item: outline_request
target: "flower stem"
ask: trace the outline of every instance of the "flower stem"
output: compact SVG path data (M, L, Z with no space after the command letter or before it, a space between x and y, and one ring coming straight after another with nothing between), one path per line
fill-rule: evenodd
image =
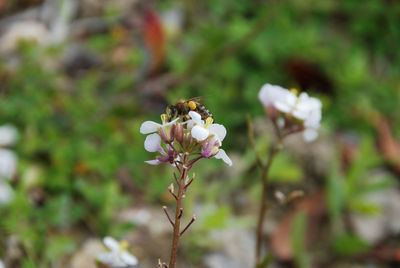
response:
M178 246L179 240L182 235L190 226L195 220L195 215L192 219L188 225L184 229L181 233L180 228L180 224L182 216L183 211L182 204L182 200L188 187L193 179L187 184L185 182L188 173L192 166L196 161L201 158L194 160L189 160L189 156L188 154L184 156L183 162L180 169L178 169L181 175L179 179L175 176L177 183L178 189L178 193L176 196L176 203L175 220L173 224L173 236L171 252L170 261L168 268L175 268L176 258L177 258Z
M268 174L273 160L277 154L281 149L281 141L279 140L276 146L272 148L272 149L269 155L267 163L263 165L262 174L262 195L260 201L260 209L259 211L256 231L256 266L260 263L261 259L261 252L263 237L263 228L267 206L267 192Z

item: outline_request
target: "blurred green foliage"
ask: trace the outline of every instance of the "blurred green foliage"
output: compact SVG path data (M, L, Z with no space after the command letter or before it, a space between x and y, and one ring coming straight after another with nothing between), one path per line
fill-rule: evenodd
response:
M331 220L336 223L346 209L366 213L379 213L379 208L363 200L363 194L391 186L391 181L371 182L363 179L370 169L383 164L373 149L374 130L369 119L370 112L377 110L392 121L396 132L400 131L400 55L397 50L400 39L400 4L394 1L369 0L317 1L304 0L276 1L190 1L182 6L187 15L186 28L175 43L167 43L166 70L181 77L182 81L167 92L167 102L204 95L206 106L212 111L217 122L224 124L229 132L223 146L230 152L239 152L243 157L243 167L228 179L222 170L223 164L217 160L203 161L195 171L199 179L194 182L192 198L186 205L194 207L195 199L223 204L237 187L247 186L258 195L257 173L254 169L254 157L247 147L245 115L263 116L263 109L256 96L260 88L266 82L287 87L301 87L304 82L299 77L311 76L307 89L324 101L323 131L351 130L361 135L363 142L360 156L346 175L341 174L338 167L333 167L331 175L327 174ZM22 267L49 267L57 259L72 254L82 239L89 234L100 236L111 234L121 235L129 228L123 223L115 223L114 218L118 210L135 202L135 197L158 203L170 181L169 167L148 167L143 162L155 156L145 152L143 146L144 136L139 133L139 125L146 120L158 120L159 112L165 107L145 107L144 102L135 92L141 82L134 75L145 61L145 55L139 47L133 46L119 65L111 60L111 53L118 43L110 33L91 37L84 41L87 48L103 57L102 65L73 78L51 67L54 61L61 61L62 50L69 44L45 50L32 44L21 44L18 55L21 65L10 71L4 62L0 64L1 93L0 104L1 123L13 123L21 133L16 149L20 160L18 176L14 185L17 193L12 205L0 209L0 241L10 234L18 234L27 256ZM302 183L304 174L299 165L286 153L282 153L271 168L271 182ZM225 204L204 217L199 229L208 230L229 225L232 210ZM300 267L307 267L309 260L302 243L306 217L299 215L293 231L293 244L296 251L296 260ZM339 232L332 246L339 255L351 254L366 246L357 237ZM127 171L139 197L128 191L124 193L117 175L122 171ZM269 139L261 137L256 145L264 155L267 151ZM304 63L325 78L305 72L305 67L294 63ZM174 5L174 1L165 1L158 6L161 11ZM117 101L119 95L128 97L123 102ZM72 233L83 229L85 234ZM39 189L39 196L31 194Z

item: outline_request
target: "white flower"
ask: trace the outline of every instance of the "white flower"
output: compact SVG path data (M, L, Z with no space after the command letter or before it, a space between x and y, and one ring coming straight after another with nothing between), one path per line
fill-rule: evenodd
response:
M310 142L314 140L318 137L318 130L320 126L321 114L321 110L319 109L314 109L310 114L306 120L304 121L304 125L305 129L303 133L304 138L306 142Z
M183 24L183 17L184 13L181 9L177 8L173 8L167 10L161 14L161 18L163 27L167 37L173 39L174 39L181 33Z
M0 180L0 206L9 204L13 199L14 197L14 191L8 183L2 180ZM2 267L0 261L0 268Z
M2 260L0 260L0 268L5 268L5 266Z
M0 127L0 145L3 146L9 146L14 144L18 137L18 133L16 129L16 128L11 125L7 124L6 124Z
M109 250L109 252L105 252L101 253L97 256L97 260L103 264L108 265L111 267L128 267L137 265L139 260L135 257L126 250L128 246L127 242L123 241L119 242L111 237L105 237L103 242Z
M223 149L219 149L217 154L214 157L218 159L222 159L224 162L230 166L232 166L232 162L231 160Z
M163 147L162 149L161 142L161 138L159 134L155 133L154 133L147 136L144 145L145 149L149 152L161 152L159 153L163 156L162 157L158 157L154 160L149 160L144 162L152 165L156 165L167 162L171 162L169 161L174 158L172 149L168 144L166 145L167 149L168 152L166 152Z
M201 115L196 112L190 110L189 115L192 119L191 122L188 123L188 127L192 126L191 131L191 133L192 137L199 141L202 141L206 139L211 135L215 135L217 139L221 142L225 138L226 134L226 130L224 126L220 124L215 124L211 123L213 122L212 118L207 118L205 123L201 119Z
M318 135L318 130L320 126L322 102L316 98L310 97L304 92L298 96L294 93L282 87L268 84L265 84L261 89L259 93L259 98L265 107L273 106L274 108L287 115L289 115L297 119L302 121L303 135L305 140L308 142L316 139ZM286 123L279 118L277 122L279 127L283 128Z
M140 133L144 134L148 134L156 132L161 128L162 129L166 129L170 127L177 122L179 118L177 118L170 122L167 122L165 115L164 113L161 117L162 121L162 124L157 123L152 121L146 121L143 123L142 124L140 128Z
M10 179L15 173L17 165L17 158L16 154L12 151L8 149L0 148L0 178ZM0 127L0 147L9 146L14 144L17 139L18 135L17 130L12 126L7 124Z
M220 124L213 124L211 118L207 118L205 123L201 119L201 115L196 112L192 111L188 115L193 119L188 123L188 127L192 126L191 133L192 137L199 141L206 141L202 146L202 156L209 158L214 157L218 159L222 159L225 163L231 166L232 162L224 150L219 148L222 144L222 142L226 135L226 130L224 126Z
M258 95L259 100L260 100L265 107L272 106L270 105L275 106L275 103L279 101L284 102L287 98L296 97L295 94L284 88L276 85L266 84L261 88L261 89Z
M280 100L275 101L274 104L279 111L286 113L290 113L295 117L301 120L306 120L310 117L312 113L316 114L318 110L320 111L322 106L321 101L315 98L309 97L307 93L304 92L298 97L294 94L287 95L284 101Z
M0 148L0 178L9 179L15 174L17 165L17 157L13 151L6 149L4 149Z

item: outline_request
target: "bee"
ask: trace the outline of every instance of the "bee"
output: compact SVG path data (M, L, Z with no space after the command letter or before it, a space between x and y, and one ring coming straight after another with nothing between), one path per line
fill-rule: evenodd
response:
M191 98L193 99L185 100L179 100L173 104L168 106L166 109L166 113L168 122L170 122L178 117L182 119L183 122L189 120L190 120L189 112L194 111L201 115L202 120L205 120L210 117L214 119L212 114L211 114L207 108L199 102L199 98Z

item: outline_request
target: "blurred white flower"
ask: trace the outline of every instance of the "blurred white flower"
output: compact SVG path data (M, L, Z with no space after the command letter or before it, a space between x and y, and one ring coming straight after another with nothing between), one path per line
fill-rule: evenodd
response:
M17 157L13 151L6 149L4 149L0 148L0 179L9 179L14 175L16 171L17 161Z
M0 180L0 206L9 204L13 199L14 197L14 191L10 185L6 182L2 180ZM0 262L0 268L2 267Z
M307 93L303 92L298 98L294 93L286 95L285 100L278 100L273 103L279 111L286 113L288 113L301 120L308 120L310 116L314 116L318 113L322 113L321 112L322 105L319 99L311 97L309 97Z
M19 21L14 23L9 26L1 37L0 42L0 51L4 53L10 52L16 49L20 41L24 41L28 40L37 42L39 44L44 44L48 31L43 23L31 20L32 21L28 21L24 20L25 21Z
M12 126L7 124L0 127L0 178L5 179L10 179L15 173L17 165L17 158L16 154L12 151L8 149L2 148L1 147L9 146L14 144L18 137L17 130Z
M18 133L16 129L16 128L11 125L7 124L0 126L0 146L6 146L13 145L17 139L18 137Z
M175 8L169 9L165 11L161 14L161 18L164 31L167 37L168 38L172 39L176 39L178 37L182 30L183 22L183 16L184 14L182 10L176 7Z
M138 261L136 257L131 254L127 251L128 243L125 241L118 242L117 240L111 237L105 237L103 242L109 251L101 253L97 256L97 260L101 263L111 267L128 267L137 265Z
M5 266L2 260L0 260L0 268L5 268Z
M296 125L301 124L301 129L303 132L304 139L308 142L316 139L318 135L318 130L320 126L322 104L320 100L316 98L310 97L304 92L298 96L293 92L279 86L265 84L261 89L258 96L263 105L267 108L273 107L270 116L272 120L276 120L278 127L283 128L285 127L287 122L285 120L294 121L290 118L295 118L302 121ZM284 122L272 111L278 111L286 115ZM291 122L291 124L296 124L295 122Z
M291 98L296 97L295 94L284 88L276 85L266 84L264 85L263 85L258 95L259 100L260 100L265 107L271 106L275 106L275 103L279 101L284 102L287 98Z

